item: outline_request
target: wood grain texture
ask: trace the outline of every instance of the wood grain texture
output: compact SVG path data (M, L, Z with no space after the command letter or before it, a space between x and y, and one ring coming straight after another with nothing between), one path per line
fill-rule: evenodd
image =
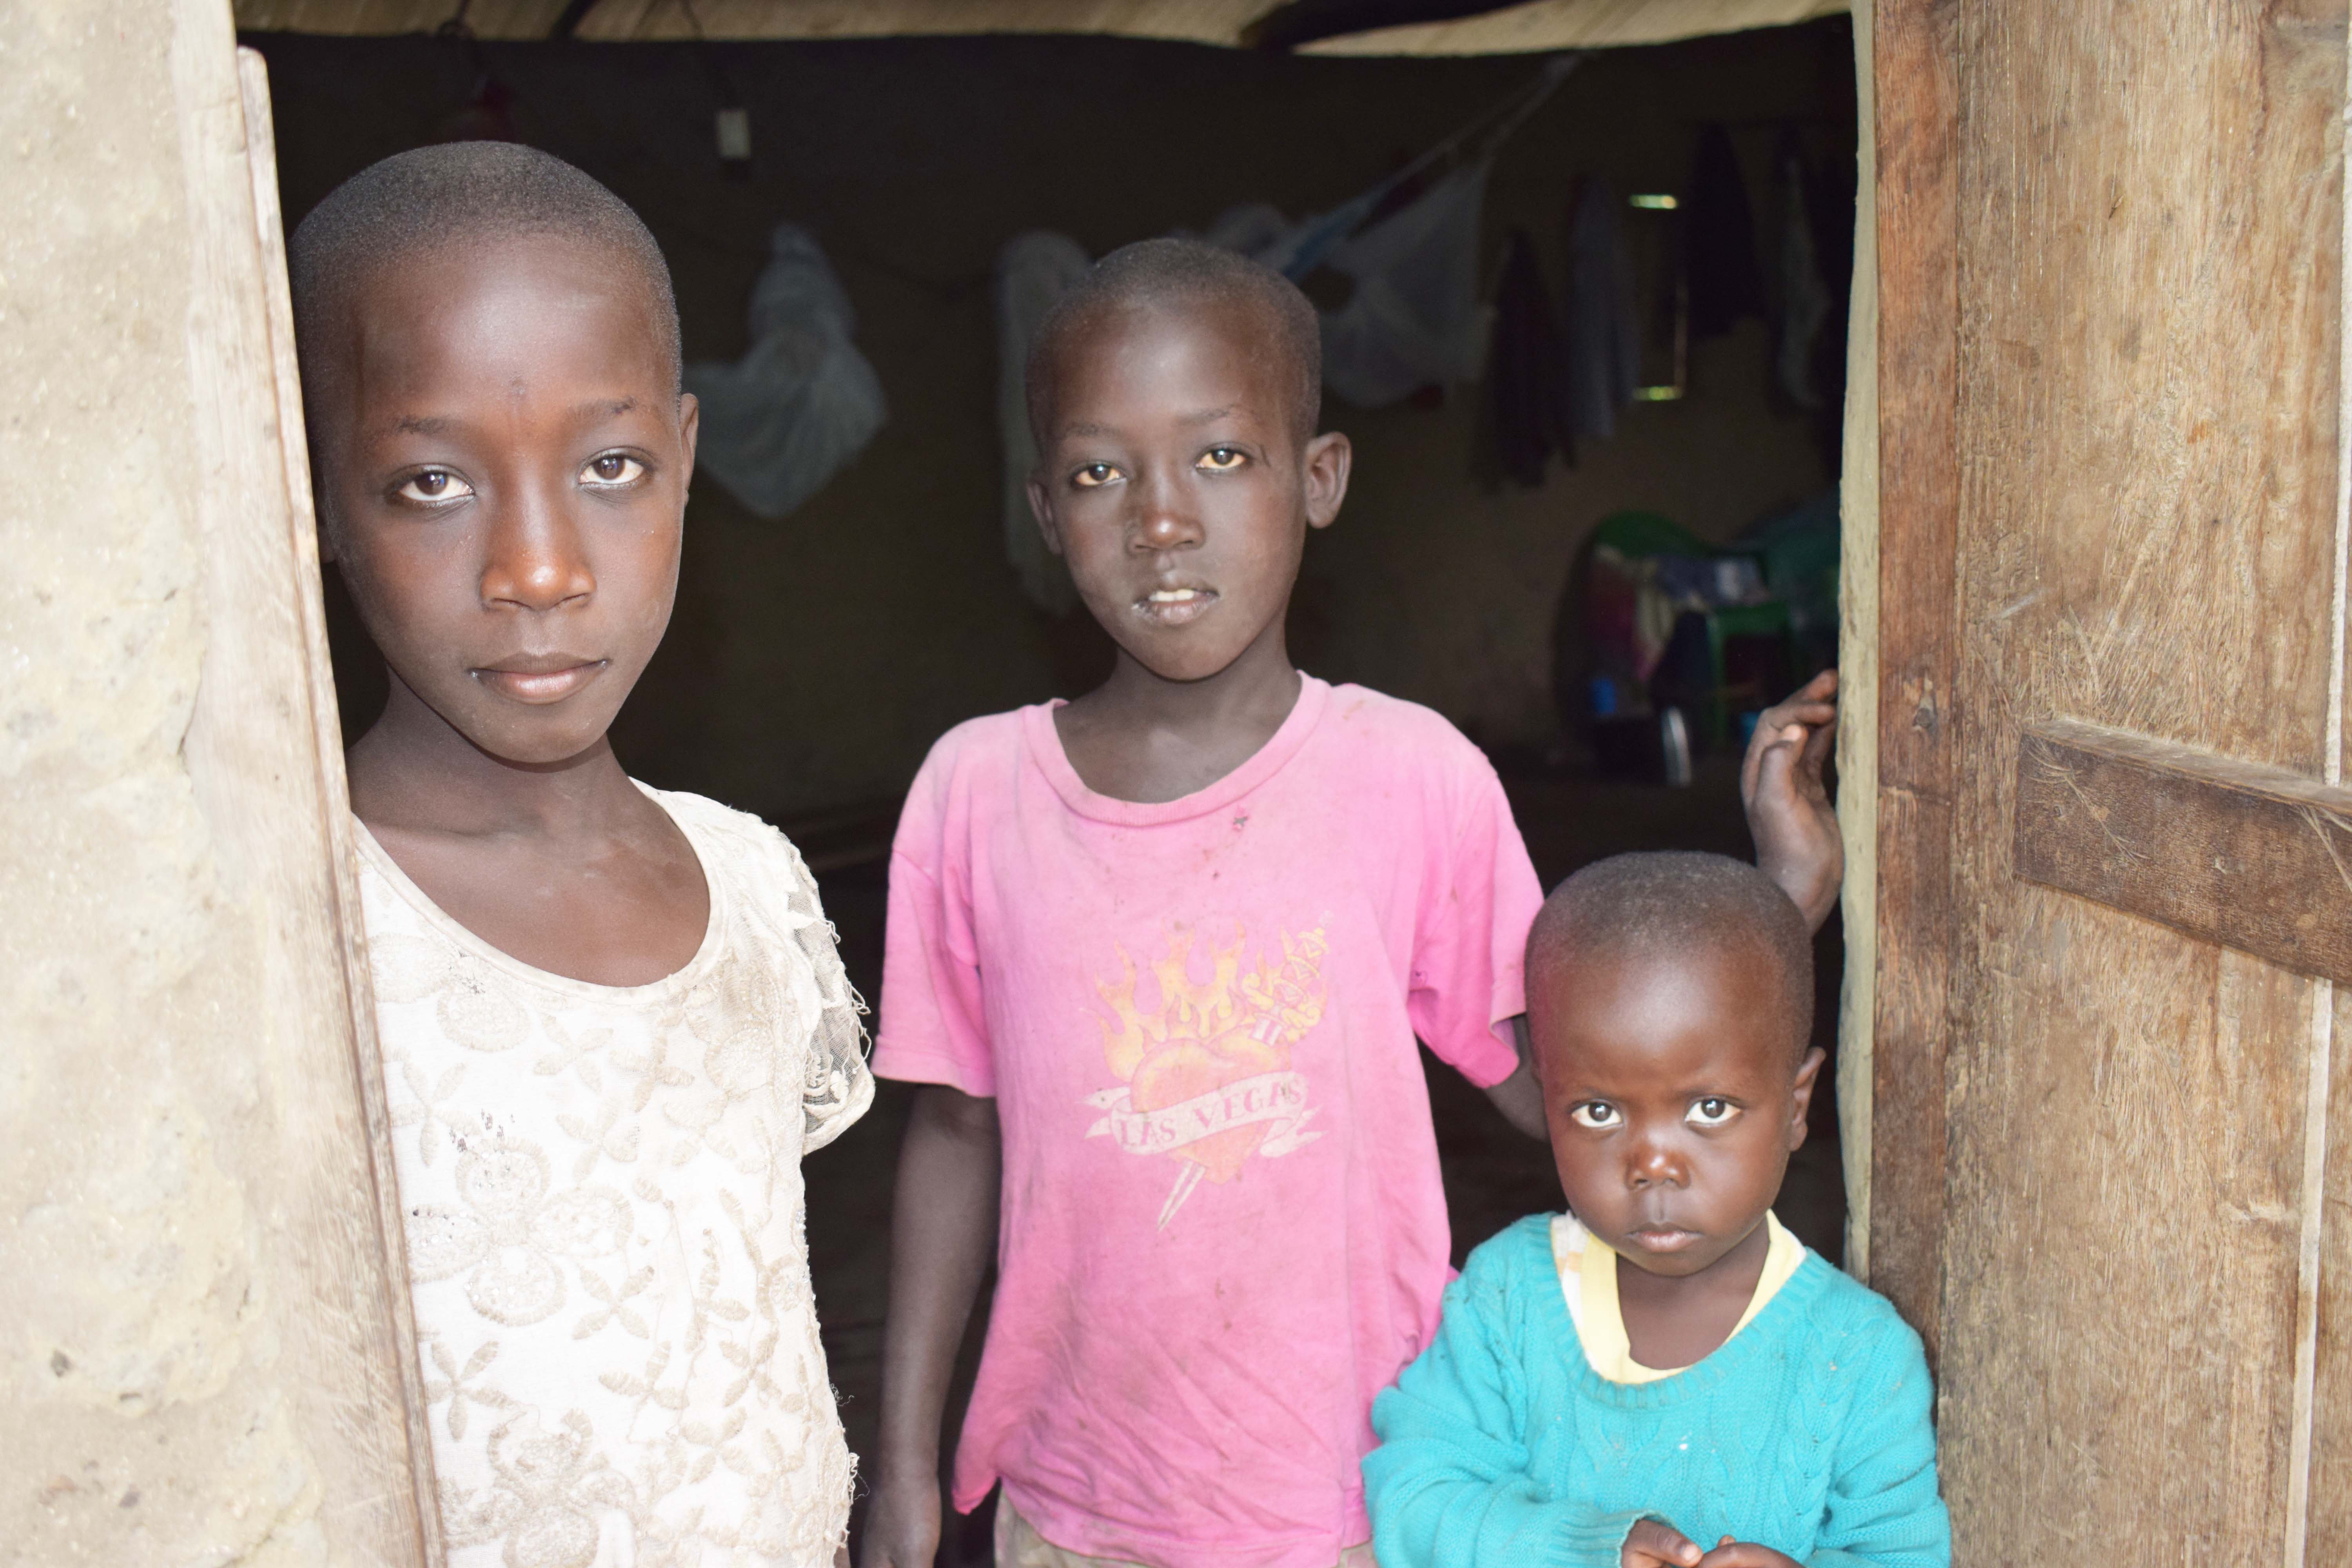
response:
M1953 595L1959 489L1956 427L1957 352L1958 0L1886 0L1875 7L1874 100L1879 289L1875 955L1871 1100L1873 1163L1868 1250L1870 1279L1924 1336L1932 1360L1938 1347L1948 957L1951 942L1951 758L1958 717L1951 697L1957 632Z
M361 1107L376 1222L375 1241L386 1286L381 1305L389 1315L415 1521L425 1563L439 1563L445 1557L428 1429L429 1402L417 1349L395 1168L358 876L355 819L350 812L341 724L325 623L319 546L277 174L274 125L266 62L257 50L239 48L236 62L277 411L279 458L284 470L292 586L299 631L318 799L323 803L331 931L341 962L351 1039L351 1082Z
M2327 1159L2325 1171L2312 1416L2313 1420L2305 1563L2315 1565L2352 1563L2352 985L2336 986L2332 1028L2334 1065L2329 1086Z
M2352 792L2297 774L2063 719L2032 728L2022 735L2017 763L2014 852L2017 875L2314 977L2352 982Z
M294 1416L320 1499L316 1515L326 1562L389 1568L425 1564L427 1537L411 1443L413 1335L404 1343L404 1273L387 1251L354 1035L373 1007L362 961L349 940L358 914L341 869L351 848L331 680L326 670L317 559L289 454L302 445L298 408L285 405L284 302L270 288L284 268L257 206L245 94L227 16L218 0L171 0L173 71L184 152L194 289L188 329L196 417L207 462L190 486L204 537L207 642L183 753L231 896L251 906L266 958L257 1015L226 1026L215 1048L258 1056L272 1089L247 1133L268 1238L264 1294L301 1397Z
M2340 0L2111 0L2074 8L2060 26L2035 0L1968 0L1960 30L1958 642L1951 992L1941 1378L1943 1463L1962 1563L2035 1563L2110 1555L2273 1564L2285 1553L2311 981L2139 919L2020 880L2014 858L2021 733L2063 714L2250 763L2318 776L2326 731L2336 444L2344 12Z
M1839 1022L1836 1090L1847 1201L1844 1267L1858 1279L1870 1279L1873 1050L1876 972L1876 924L1879 457L1878 452L1878 269L1876 247L1876 163L1874 139L1859 138L1856 221L1841 484L1840 691L1836 807L1847 860L1841 895L1845 949ZM1862 127L1874 124L1873 8L1864 5L1853 13L1857 107Z

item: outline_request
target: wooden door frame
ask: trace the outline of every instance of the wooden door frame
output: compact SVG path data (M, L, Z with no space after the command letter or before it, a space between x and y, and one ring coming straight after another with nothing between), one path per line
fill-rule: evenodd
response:
M1854 14L1863 157L1843 491L1844 722L1838 760L1849 871L1843 900L1848 965L1841 1024L1840 1092L1849 1178L1848 1265L1895 1302L1936 1353L1939 1338L1945 1152L1943 1046L1949 1020L1953 752L1958 719L1950 700L1957 635L1958 146L1955 0L1861 0Z

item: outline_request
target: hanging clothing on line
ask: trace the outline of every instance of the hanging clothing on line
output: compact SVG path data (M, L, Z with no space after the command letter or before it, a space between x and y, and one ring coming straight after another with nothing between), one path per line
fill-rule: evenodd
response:
M997 412L1003 462L1002 515L1005 552L1025 597L1039 608L1060 616L1076 609L1079 598L1064 563L1047 548L1027 499L1026 484L1039 457L1029 423L1025 387L1026 362L1037 328L1055 299L1087 275L1092 261L1077 242L1057 233L1034 231L1016 236L1001 248L994 267L993 289L999 351Z
M1727 132L1719 124L1709 124L1701 131L1689 186L1685 229L1691 333L1701 338L1726 335L1738 320L1766 316L1762 274L1759 266L1755 221L1746 183Z
M1483 201L1491 163L1482 160L1453 172L1415 202L1381 220L1332 250L1327 264L1353 280L1356 288L1345 304L1323 314L1325 385L1358 407L1375 408L1400 402L1428 384L1446 385L1478 378L1488 316L1478 300L1478 252Z
M1565 347L1554 321L1549 299L1532 241L1525 230L1514 228L1507 237L1496 298L1487 369L1494 457L1501 474L1529 489L1542 484L1554 450L1573 462L1573 447L1566 419Z
M1465 168L1480 166L1479 186L1483 195L1483 166L1490 164L1496 152L1582 62L1582 51L1553 55L1525 87L1476 117L1351 200L1318 216L1291 226L1273 208L1261 205L1233 209L1213 227L1212 242L1244 251L1297 282L1304 279L1346 246L1358 228L1379 216L1395 193L1412 188L1427 172L1459 155ZM1231 219L1242 219L1244 233L1230 238L1213 237Z
M1586 178L1571 209L1567 237L1567 283L1564 310L1566 430L1569 437L1614 437L1618 411L1633 401L1640 374L1640 335L1634 280L1622 221L1622 202L1608 181L1597 175Z
M1821 406L1822 398L1814 384L1814 351L1836 301L1821 268L1808 193L1809 174L1801 142L1792 128L1784 132L1775 156L1778 234L1774 241L1776 294L1774 379L1780 392L1800 408L1811 410Z
M1265 203L1238 206L1220 215L1198 238L1242 252L1296 279L1313 271L1312 258L1351 279L1356 287L1344 304L1321 313L1325 386L1350 403L1368 409L1390 405L1426 387L1476 380L1483 366L1488 314L1478 300L1478 251L1483 200L1492 160L1482 157L1448 174L1418 196L1352 235L1346 232L1371 214L1398 184L1391 179L1332 212L1293 222Z
M877 376L853 342L856 315L813 235L787 222L772 232L771 259L755 284L749 310L751 345L739 362L692 363L685 368L684 385L701 404L698 466L759 517L773 521L793 512L862 450L887 419L887 405Z

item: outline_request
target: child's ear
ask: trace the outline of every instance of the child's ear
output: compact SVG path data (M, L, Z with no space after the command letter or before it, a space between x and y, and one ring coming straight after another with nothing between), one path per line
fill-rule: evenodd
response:
M1798 1068L1793 1088L1791 1121L1789 1132L1788 1149L1792 1152L1802 1146L1808 1135L1810 1104L1819 1073L1826 1058L1825 1053L1820 1047L1807 1048Z
M690 486L698 447L699 411L698 398L693 394L681 392L679 395L679 424L684 469L681 479L681 494Z
M1352 460L1352 445L1343 433L1328 432L1312 438L1303 453L1307 523L1314 529L1327 528L1338 516L1347 490Z
M1033 473L1026 482L1025 490L1029 504L1048 550L1057 557L1065 553L1046 485L1039 475Z

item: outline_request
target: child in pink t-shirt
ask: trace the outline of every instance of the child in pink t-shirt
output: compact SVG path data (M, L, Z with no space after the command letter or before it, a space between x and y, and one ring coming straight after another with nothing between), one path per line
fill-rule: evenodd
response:
M1300 675L1287 659L1283 623L1307 532L1337 516L1351 461L1345 436L1313 433L1319 396L1319 327L1308 301L1276 273L1209 246L1160 239L1110 256L1047 317L1029 367L1031 414L1043 458L1029 491L1044 533L1120 651L1109 681L1083 698L966 722L937 744L908 796L893 859L877 1073L922 1082L900 1160L885 1368L881 1479L866 1539L868 1568L930 1568L939 1538L938 1438L953 1357L987 1264L1000 1271L986 1344L956 1464L954 1503L970 1510L1000 1480L999 1563L1049 1568L1107 1560L1170 1568L1325 1568L1370 1563L1360 1476L1372 1399L1430 1340L1449 1272L1449 1230L1416 1035L1537 1137L1544 1116L1521 1046L1521 950L1542 896L1499 784L1482 754L1439 716L1408 702ZM1820 782L1834 679L1825 676L1762 725L1743 780L1765 865L1818 923L1833 899L1842 859Z

